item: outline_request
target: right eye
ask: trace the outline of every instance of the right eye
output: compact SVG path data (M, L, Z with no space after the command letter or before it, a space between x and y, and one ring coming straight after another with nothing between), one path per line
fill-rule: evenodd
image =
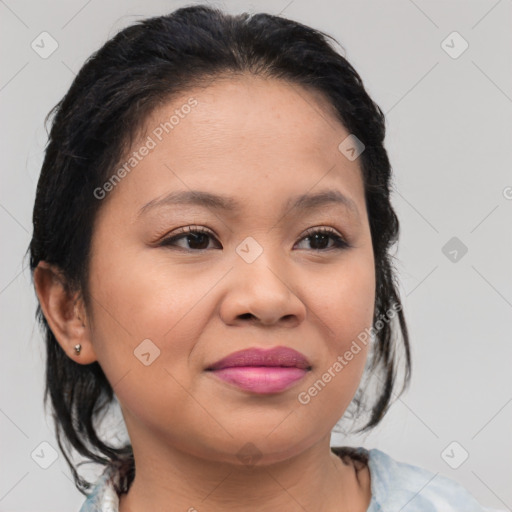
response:
M189 245L189 247L181 247L189 252L203 251L208 249L208 243L210 238L214 237L213 233L209 230L200 227L188 226L183 228L178 232L179 234L165 238L157 245L167 247L180 247L175 243L178 241L185 240Z

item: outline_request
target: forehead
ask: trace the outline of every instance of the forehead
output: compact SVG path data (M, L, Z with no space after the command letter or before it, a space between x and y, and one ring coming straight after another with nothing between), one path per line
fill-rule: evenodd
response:
M163 119L170 119L170 114L183 108L193 97L198 103L187 116L180 120L180 130L177 126L171 130L177 144L180 140L180 135L200 143L196 149L205 148L212 149L218 145L235 145L245 141L244 150L255 140L260 144L271 145L274 152L280 148L283 152L292 145L295 155L299 151L309 152L313 149L324 150L328 147L332 147L332 136L348 135L343 125L335 118L335 109L321 92L281 79L244 74L221 76L204 87L197 87L189 90L155 112L146 123L146 131L150 131Z
M358 160L350 161L339 152L338 145L350 134L336 117L333 107L321 93L283 80L249 75L221 77L202 87L191 88L156 109L145 122L142 136L130 151L135 152L151 139L152 147L116 189L115 194L125 195L125 203L138 211L146 204L174 190L201 189L220 195L239 196L242 204L251 205L259 199L268 201L275 196L297 196L317 188L325 189L334 186L347 196L362 195L362 184Z

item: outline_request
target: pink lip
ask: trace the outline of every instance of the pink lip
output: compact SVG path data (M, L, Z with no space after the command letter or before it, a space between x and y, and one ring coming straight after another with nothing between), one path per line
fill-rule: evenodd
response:
M206 369L221 379L245 390L262 394L279 392L285 390L304 377L311 368L310 363L304 355L292 349L285 347L278 347L266 350L255 348L236 352L216 362Z

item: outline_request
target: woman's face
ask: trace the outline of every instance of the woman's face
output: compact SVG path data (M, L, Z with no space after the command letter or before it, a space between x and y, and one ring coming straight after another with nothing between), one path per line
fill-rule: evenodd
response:
M91 341L95 354L119 400L134 449L143 444L162 451L168 447L210 459L241 464L243 450L256 452L263 462L283 460L297 454L324 438L343 414L357 390L367 357L366 345L348 361L344 356L360 333L371 326L375 295L374 261L359 159L348 158L338 147L349 135L319 95L282 81L249 76L219 80L205 88L193 89L154 112L146 125L146 133L116 169L126 165L105 198L95 224L90 265ZM206 370L215 362L235 352L252 348L266 348L289 347L305 355L311 369L245 369L226 375L244 380L250 389L221 378L222 373ZM228 208L220 207L220 201L172 202L170 194L193 192L222 197ZM297 196L311 196L329 191L331 200L304 200L294 207ZM209 233L190 236L183 229L191 226ZM333 370L340 356L345 362L341 371ZM336 193L346 201L332 200ZM317 382L317 391L307 391Z

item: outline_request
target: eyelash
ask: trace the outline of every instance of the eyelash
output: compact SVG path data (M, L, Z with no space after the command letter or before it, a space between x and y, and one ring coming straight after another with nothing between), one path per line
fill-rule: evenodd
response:
M329 236L331 238L335 241L335 246L325 249L310 249L315 252L324 252L332 250L340 250L348 248L352 246L332 228L324 227L322 228L310 228L299 241L299 242L306 239L312 239L313 235L318 234ZM158 246L173 247L173 243L181 239L186 238L191 235L203 234L212 237L216 237L211 231L201 227L195 226L188 226L183 228L182 228L179 234L165 238L158 243ZM188 249L180 248L185 251L190 252L202 252L210 249Z

